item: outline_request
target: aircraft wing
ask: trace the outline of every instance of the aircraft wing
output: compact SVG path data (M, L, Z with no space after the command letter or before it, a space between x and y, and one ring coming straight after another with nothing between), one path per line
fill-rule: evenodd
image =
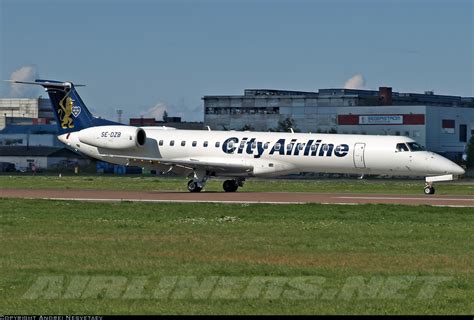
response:
M216 172L225 173L227 172L232 173L251 173L253 170L253 166L248 165L239 160L233 162L228 159L224 159L211 157L184 158L172 159L165 159L149 157L142 157L118 155L102 155L106 157L127 159L131 165L142 166L165 166L169 167L168 171L172 171L174 167L178 168L190 170L202 169Z

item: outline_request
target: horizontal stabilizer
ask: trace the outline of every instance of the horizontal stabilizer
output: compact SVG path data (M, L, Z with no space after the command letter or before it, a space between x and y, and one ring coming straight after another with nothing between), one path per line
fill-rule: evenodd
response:
M6 82L22 84L39 85L46 87L71 87L72 83L70 82L65 82L49 80L44 80L38 79L33 82L31 81L6 80L3 80ZM81 87L86 85L77 84L74 84L75 87Z

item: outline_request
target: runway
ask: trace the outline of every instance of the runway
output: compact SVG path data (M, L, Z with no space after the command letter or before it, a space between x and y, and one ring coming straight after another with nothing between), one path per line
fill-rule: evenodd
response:
M46 199L55 200L78 201L112 202L129 201L133 202L176 203L210 203L249 204L256 203L279 204L302 204L306 203L339 204L349 205L374 203L385 204L424 205L458 207L474 207L474 196L468 195L464 196L426 195L364 194L338 193L315 193L293 192L237 192L233 193L217 192L203 192L199 193L179 192L156 192L134 191L100 190L80 190L68 189L64 190L52 189L2 189L0 193L0 198Z

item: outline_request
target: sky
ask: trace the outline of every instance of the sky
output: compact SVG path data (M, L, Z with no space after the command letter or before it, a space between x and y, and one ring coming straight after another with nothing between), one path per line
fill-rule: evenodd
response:
M431 90L438 94L474 96L474 0L317 0L313 1L291 0L94 0L0 0L0 79L49 79L70 81L87 85L77 89L85 103L96 116L117 120L116 109L123 109L123 119L143 116L161 119L164 109L171 116L179 116L188 121L203 121L203 95L242 95L245 88L265 88L289 90L316 91L321 88L357 88L377 90L379 86L390 86L398 92L422 92ZM7 83L1 83L0 97L34 97L45 93L36 88L12 87Z

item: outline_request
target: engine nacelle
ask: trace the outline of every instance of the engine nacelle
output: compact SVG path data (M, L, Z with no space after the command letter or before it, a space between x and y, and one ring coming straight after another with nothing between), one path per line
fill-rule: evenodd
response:
M114 149L131 149L140 147L144 145L146 141L146 134L144 129L130 126L99 126L97 127L92 127L84 129L79 132L79 141L86 144L101 148Z

